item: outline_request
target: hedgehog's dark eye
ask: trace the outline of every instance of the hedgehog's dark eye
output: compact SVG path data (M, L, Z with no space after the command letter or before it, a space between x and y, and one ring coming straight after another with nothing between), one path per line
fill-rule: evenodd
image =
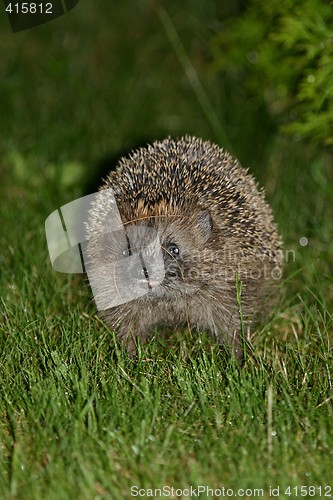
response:
M174 243L169 243L167 247L167 252L171 255L175 257L178 257L180 255L180 251L178 246Z

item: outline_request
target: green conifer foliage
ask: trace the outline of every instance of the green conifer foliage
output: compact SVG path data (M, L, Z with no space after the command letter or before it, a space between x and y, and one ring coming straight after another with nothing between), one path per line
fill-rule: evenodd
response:
M221 23L221 28L212 41L212 52L215 69L223 74L225 79L241 85L247 94L248 98L257 101L258 106L264 105L271 118L283 133L293 134L294 138L309 139L320 146L333 146L333 2L326 0L286 0L282 2L278 0L250 0L237 14Z

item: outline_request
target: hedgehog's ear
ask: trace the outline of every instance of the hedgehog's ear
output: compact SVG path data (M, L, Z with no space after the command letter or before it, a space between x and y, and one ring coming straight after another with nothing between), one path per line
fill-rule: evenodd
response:
M205 243L209 238L211 234L212 230L212 220L210 215L208 211L204 210L205 211L200 211L197 215L197 224L204 239Z

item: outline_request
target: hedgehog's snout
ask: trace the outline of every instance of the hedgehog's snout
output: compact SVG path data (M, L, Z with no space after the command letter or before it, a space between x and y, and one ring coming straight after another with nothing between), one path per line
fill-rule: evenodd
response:
M153 270L151 265L147 262L144 259L141 252L139 252L138 255L139 258L134 262L131 263L130 268L130 277L134 280L136 284L144 286L149 288L151 287L150 282L151 277L152 278L153 274Z
M144 229L140 227L140 231L135 230L127 239L128 246L124 251L130 259L128 268L129 284L133 285L148 291L148 293L162 283L165 277L166 270L160 243L157 237L157 232L155 231L150 234L148 239ZM133 238L133 234L135 234L135 238Z

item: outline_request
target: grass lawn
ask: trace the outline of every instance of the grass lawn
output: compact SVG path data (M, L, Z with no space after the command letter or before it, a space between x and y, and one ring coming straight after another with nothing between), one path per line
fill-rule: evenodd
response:
M70 13L46 25L12 35L6 17L0 19L2 42L0 46L0 179L0 499L126 499L135 496L159 498L155 488L165 488L163 493L185 498L189 487L225 488L235 498L270 497L270 488L279 488L279 498L333 496L333 278L333 177L329 155L313 151L309 145L278 137L261 148L253 141L254 127L243 127L239 109L227 109L220 80L209 65L209 40L219 13L218 1L169 2L168 15L152 1L92 2L87 6L83 0ZM245 366L240 369L228 353L221 353L206 336L175 335L168 341L155 340L141 350L137 361L128 358L117 345L112 334L97 318L89 287L82 276L56 273L49 262L44 231L45 218L56 208L83 195L100 174L97 165L105 155L113 155L141 141L189 133L228 145L265 186L284 240L287 258L283 298L272 318L256 330L248 343ZM200 498L214 497L212 492L203 491ZM303 236L309 241L304 247L298 242Z

